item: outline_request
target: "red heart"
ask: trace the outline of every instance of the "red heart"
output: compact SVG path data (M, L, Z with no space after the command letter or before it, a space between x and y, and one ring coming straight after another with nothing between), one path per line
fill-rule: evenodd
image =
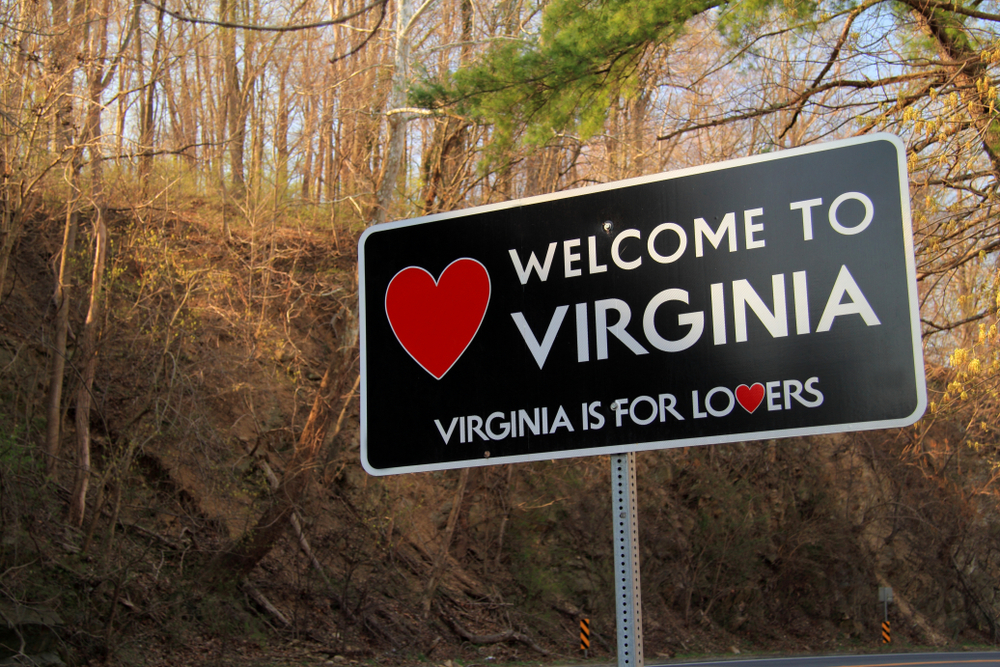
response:
M759 406L763 399L765 390L764 386L760 383L756 383L750 386L742 384L736 388L735 394L738 402L748 413L753 413Z
M423 268L412 266L399 271L388 284L385 300L386 313L391 327L397 339L410 356L425 370L437 379L441 379L465 351L478 331L490 298L491 286L488 273L482 263L470 258L460 258L448 265L437 280Z

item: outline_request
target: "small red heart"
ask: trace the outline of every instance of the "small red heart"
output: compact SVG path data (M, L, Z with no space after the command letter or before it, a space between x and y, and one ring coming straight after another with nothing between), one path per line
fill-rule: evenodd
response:
M488 273L482 263L470 258L460 258L448 265L437 280L423 268L412 266L399 271L388 284L385 300L386 313L391 327L397 339L410 356L425 370L437 379L441 379L465 351L479 330L490 298L491 286Z
M738 402L747 412L752 413L757 409L763 400L765 389L761 383L756 383L750 386L742 384L736 388L735 393Z

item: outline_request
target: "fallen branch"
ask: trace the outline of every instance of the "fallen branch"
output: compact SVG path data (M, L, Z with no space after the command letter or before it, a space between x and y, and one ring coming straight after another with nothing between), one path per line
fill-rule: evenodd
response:
M309 560L312 566L328 586L332 585L325 572L324 568L312 551L311 546L304 532L301 520L297 512L293 511L290 516L290 521L298 540L299 547ZM276 491L280 485L279 480L269 465L265 460L261 459L258 462L264 472L270 486L272 493Z
M550 655L549 651L540 646L528 636L511 629L505 632L485 635L476 635L469 631L439 608L439 615L450 628L465 640L478 645L500 643L513 640L524 644L533 650L543 655Z
M123 529L136 532L155 542L165 547L175 550L181 550L182 546L172 539L148 529L136 523L118 520L117 525ZM110 510L102 510L102 512L110 516Z
M286 628L291 626L290 620L276 607L257 589L245 578L241 583L241 587L254 602L268 613L281 627Z

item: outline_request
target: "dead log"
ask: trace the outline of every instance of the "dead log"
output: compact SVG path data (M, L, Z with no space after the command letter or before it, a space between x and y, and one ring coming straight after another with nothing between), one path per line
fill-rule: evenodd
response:
M528 636L516 631L512 628L500 633L481 635L474 634L462 626L458 621L439 608L439 616L455 633L470 643L480 645L501 643L513 640L523 644L543 655L551 655L551 652L543 648Z
M290 521L298 540L299 547L309 560L313 568L329 587L331 583L325 572L325 570L315 555L305 534L302 526L302 522L297 511L293 511L290 517ZM280 481L271 468L267 461L262 459L259 464L264 472L270 486L272 492L276 492L280 486Z
M248 580L244 579L241 583L242 588L252 600L283 628L287 628L291 626L291 621L256 588Z

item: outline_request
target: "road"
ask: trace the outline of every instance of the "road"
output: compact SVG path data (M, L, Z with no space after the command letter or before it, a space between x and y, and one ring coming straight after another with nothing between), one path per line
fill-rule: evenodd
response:
M962 652L958 653L923 653L815 656L738 659L704 662L647 662L647 667L655 667L662 665L673 667L682 664L686 667L1000 667L1000 652Z

